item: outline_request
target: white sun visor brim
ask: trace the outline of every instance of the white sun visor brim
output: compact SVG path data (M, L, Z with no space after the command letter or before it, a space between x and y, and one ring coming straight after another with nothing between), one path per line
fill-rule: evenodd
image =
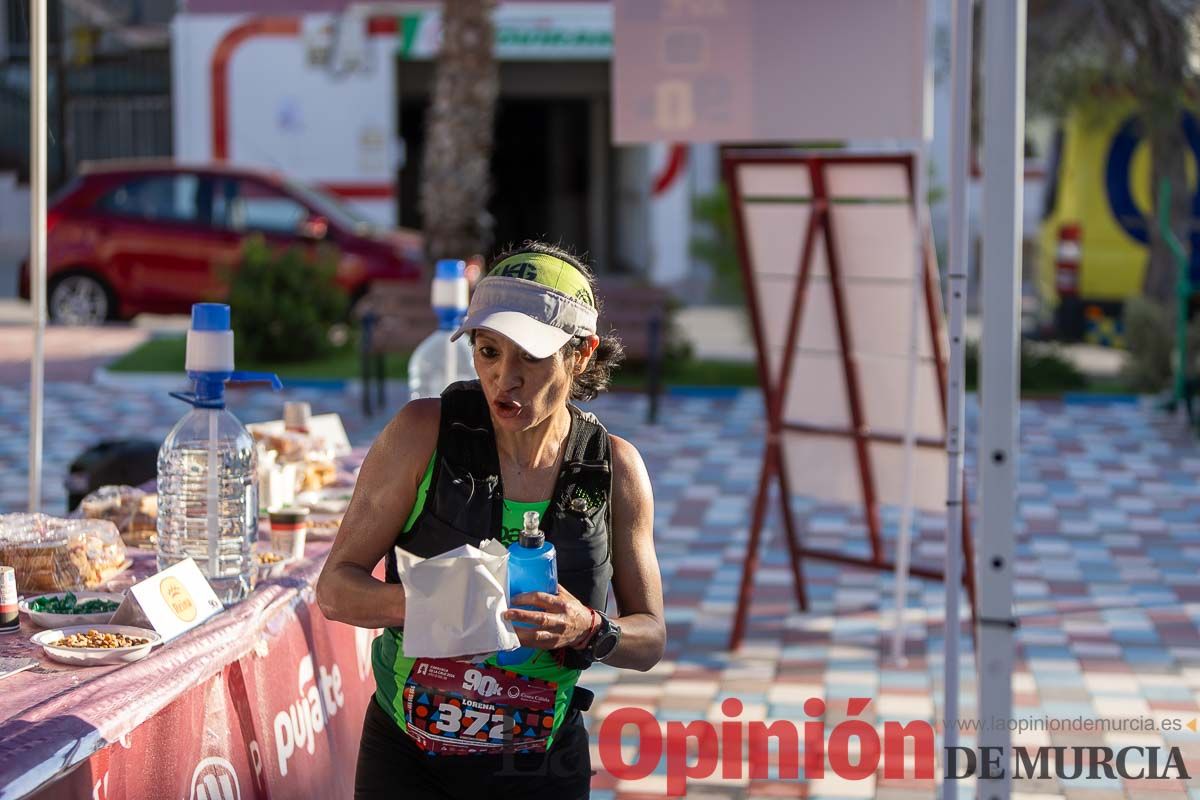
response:
M521 312L500 310L486 311L469 316L452 336L452 340L472 330L485 329L507 337L532 356L539 359L548 357L560 349L572 338L572 334L558 327L540 322Z

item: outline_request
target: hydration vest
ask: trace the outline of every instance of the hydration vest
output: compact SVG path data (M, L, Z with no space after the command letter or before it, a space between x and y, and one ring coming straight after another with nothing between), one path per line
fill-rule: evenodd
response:
M504 498L495 435L485 395L478 380L454 383L441 394L441 414L436 457L429 489L422 511L408 532L399 535L394 545L426 559L467 544L477 546L486 538L499 538ZM556 549L558 582L584 604L601 612L605 609L612 572L611 499L612 483L610 436L594 415L569 404L571 421L559 472L549 505L539 527ZM393 551L390 547L386 559L386 581L399 583Z

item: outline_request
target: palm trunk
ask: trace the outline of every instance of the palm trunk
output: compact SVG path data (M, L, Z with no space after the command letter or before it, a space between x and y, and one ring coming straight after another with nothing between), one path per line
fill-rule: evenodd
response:
M1190 215L1185 159L1186 144L1177 116L1175 125L1167 125L1149 134L1152 153L1152 173L1151 193L1154 213L1147 219L1150 229L1150 253L1143 284L1143 294L1169 310L1173 319L1175 306L1174 302L1178 268L1174 258L1159 230L1158 221L1158 192L1163 180L1169 180L1171 185L1170 214L1169 218L1173 232L1187 247Z
M1177 266L1158 228L1158 196L1160 183L1166 178L1172 184L1169 217L1173 232L1185 242L1189 240L1190 219L1185 156L1187 146L1181 126L1186 79L1187 40L1182 22L1161 3L1149 3L1142 7L1146 45L1140 52L1136 72L1141 84L1142 115L1152 154L1151 184L1150 255L1143 285L1143 294L1168 309L1170 319L1174 318L1175 308L1174 297L1177 278Z
M432 260L443 258L465 259L474 254L485 253L491 244L493 222L487 211L491 190L490 174L495 107L498 90L498 69L494 54L494 30L491 17L496 0L445 0L443 7L443 38L436 71L425 143L420 201L427 255Z

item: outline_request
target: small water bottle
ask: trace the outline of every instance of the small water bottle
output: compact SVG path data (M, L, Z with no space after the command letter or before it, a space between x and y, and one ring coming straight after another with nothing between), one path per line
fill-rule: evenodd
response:
M557 571L555 549L552 543L545 541L544 533L539 530L540 515L535 510L524 513L524 526L518 541L509 546L508 577L508 600L522 593L538 591L553 595L557 593ZM497 664L507 666L523 663L538 652L535 648L522 646L515 649L497 652ZM513 622L514 627L533 627L526 623ZM529 610L538 610L530 606L514 606Z
M440 396L443 390L452 383L476 378L470 341L466 335L453 342L449 339L465 318L468 306L468 284L463 261L446 259L438 261L431 291L432 306L438 317L439 327L418 345L409 362L408 373L410 399Z
M257 534L258 512L257 462L254 439L238 419L225 408L224 385L228 382L270 382L276 391L283 386L274 374L233 372L233 337L228 304L201 303L193 306L191 327L187 334L186 371L194 386L194 393L170 393L193 406L166 437L157 457L158 510L157 531L157 564L160 571L190 557L194 559L224 605L237 602L248 594L256 567L252 550Z

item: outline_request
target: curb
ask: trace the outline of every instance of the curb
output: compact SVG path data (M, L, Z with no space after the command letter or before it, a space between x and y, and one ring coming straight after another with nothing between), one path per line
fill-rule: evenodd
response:
M115 372L101 366L93 371L92 382L98 385L158 391L188 391L191 387L190 381L181 375L155 372ZM761 387L747 386L666 385L663 390L664 396L685 398L731 399L746 391L761 392ZM297 389L345 393L361 397L361 381L356 379L283 378L284 390ZM1080 406L1128 405L1135 406L1142 402L1142 396L1134 394L1095 394L1084 392L1066 392L1059 397L1064 404ZM388 398L403 397L407 391L407 381L389 379L384 386ZM616 394L645 395L644 388L623 386L609 391Z
M150 391L188 391L192 384L184 376L173 373L112 371L102 366L93 371L92 382L98 385ZM283 378L284 390L301 389L347 393L357 396L361 396L361 380L355 379ZM669 385L664 388L664 394L673 397L725 399L732 398L747 390L758 391L758 387ZM388 398L403 397L407 391L407 381L391 379L385 383L385 392ZM622 387L617 393L639 395L644 394L644 390L633 387Z
M667 386L665 392L668 396L689 398L727 399L734 398L748 390L761 391L760 387L740 386L708 386L677 385Z
M185 391L191 388L190 383L184 376L177 374L156 373L150 372L114 372L104 367L97 367L92 374L92 382L97 385L139 389L150 391Z
M1138 405L1141 401L1141 396L1134 394L1116 394L1110 395L1079 392L1065 392L1062 396L1062 403L1070 405L1097 406L1112 405Z
M184 375L172 373L114 371L101 367L93 371L92 382L98 385L150 391L187 391L191 389L191 383ZM283 378L284 390L299 389L361 395L361 382L357 379ZM388 380L385 385L385 391L388 397L401 397L407 392L407 382L398 380Z

